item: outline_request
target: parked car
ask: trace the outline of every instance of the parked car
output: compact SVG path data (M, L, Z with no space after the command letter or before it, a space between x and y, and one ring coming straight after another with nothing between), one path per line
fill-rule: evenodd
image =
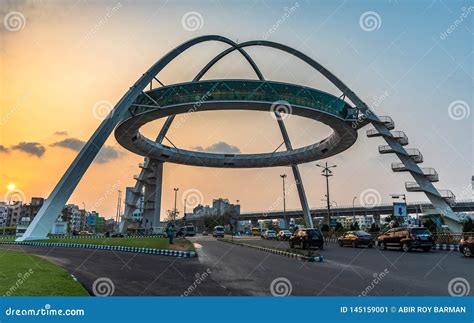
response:
M360 231L349 231L342 235L343 236L338 237L338 244L342 247L346 245L353 246L351 247L355 248L359 246L367 246L372 249L373 243L373 237L368 233L364 231L358 230Z
M319 229L309 228L300 228L293 232L293 233L289 239L290 248L294 248L297 245L304 249L311 248L309 247L315 246L319 248L319 249L323 249L324 245L324 239L322 234Z
M263 238L268 240L275 239L276 239L276 231L274 230L266 230L263 236Z
M265 229L261 229L260 234L260 236L263 240L265 238L265 234L268 229L264 228Z
M466 235L460 242L459 247L459 251L466 257L473 257L474 255L474 238L473 236L467 237Z
M430 251L435 243L435 239L431 233L427 228L419 227L412 227L410 228L393 228L382 234L378 236L377 240L379 248L385 250L389 247L395 247L399 248L405 252L407 252L412 249L421 249L426 252Z
M215 226L214 229L213 233L213 237L222 237L223 239L224 235L224 227L222 226Z
M281 241L286 240L287 240L291 237L292 233L288 230L280 230L277 235L277 239Z
M80 231L79 234L81 236L91 236L95 234L93 233L91 233L87 231Z

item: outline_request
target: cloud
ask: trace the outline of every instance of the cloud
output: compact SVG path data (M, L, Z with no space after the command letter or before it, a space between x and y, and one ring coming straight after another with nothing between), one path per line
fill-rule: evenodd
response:
M121 157L121 152L112 146L104 145L99 152L95 159L97 163L103 164L113 160ZM59 147L69 149L74 151L79 152L85 144L85 142L79 139L75 138L66 138L66 139L50 144L50 146L55 147Z
M41 144L37 142L21 142L16 145L12 146L11 149L16 150L18 150L35 156L39 158L40 157L44 154L46 150L44 146Z
M68 132L66 131L57 131L53 134L59 136L67 136L68 134Z
M231 145L225 142L220 141L207 147L198 146L192 148L195 150L203 152L216 153L241 153L240 149L236 146Z
M80 148L81 150L85 143L85 142L79 139L73 138L66 138L66 139L50 144L50 146L55 147L59 147L66 148L70 149L74 151L80 151Z
M6 147L2 145L0 145L0 153L8 153L9 151L10 150Z

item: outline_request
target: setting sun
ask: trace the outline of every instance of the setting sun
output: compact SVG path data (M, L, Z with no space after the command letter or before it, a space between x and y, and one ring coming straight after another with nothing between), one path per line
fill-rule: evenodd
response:
M7 189L10 191L14 191L16 189L16 185L13 183L11 183L7 185Z

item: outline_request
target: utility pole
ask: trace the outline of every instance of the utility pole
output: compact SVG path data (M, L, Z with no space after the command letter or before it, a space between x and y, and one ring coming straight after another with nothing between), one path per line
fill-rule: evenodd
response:
M180 188L175 188L173 189L175 193L174 200L174 205L173 220L174 224L176 222L177 210L177 193L179 189Z
M283 198L283 209L284 214L285 226L288 230L289 226L289 225L286 213L286 195L285 182L285 178L288 176L285 174L281 174L280 176L282 179Z
M327 212L329 229L331 230L331 214L330 207L331 209L329 186L329 177L333 175L331 170L329 169L337 167L337 165L330 165L329 167L327 161L324 166L322 165L316 164L316 166L322 168L322 172L321 175L325 177L326 177L326 186L327 192L326 196L327 206Z
M186 209L187 201L185 197L184 201L183 216L183 225L186 226Z
M117 190L118 194L117 206L116 215L115 224L118 224L120 220L121 214L121 196L122 192L121 190Z

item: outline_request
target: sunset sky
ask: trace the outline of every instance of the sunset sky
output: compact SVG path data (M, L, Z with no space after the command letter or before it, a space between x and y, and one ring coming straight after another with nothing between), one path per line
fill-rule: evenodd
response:
M0 202L8 192L8 185L14 183L29 201L33 196L46 197L105 116L102 109L115 105L131 85L157 60L180 43L200 35L219 34L239 42L265 38L292 46L320 62L347 84L380 115L390 115L396 123L396 130L404 130L410 139L409 147L420 148L425 158L424 167L434 167L440 175L439 189L451 189L458 199L473 199L470 184L474 159L473 112L473 25L474 9L468 1L259 1L139 1L26 1L0 1L0 91ZM293 183L290 167L259 169L217 169L165 164L162 211L173 208L173 187L180 187L178 207L182 208L182 193L190 189L201 191L204 204L211 204L213 198L221 197L240 201L243 211L266 210L282 195L280 174L288 173L288 186ZM278 126L269 112L196 112L180 127L171 129L168 136L176 146L188 149L229 149L244 153L271 152L283 142ZM353 198L370 189L377 191L381 202L391 202L390 193L405 193L404 181L413 181L408 174L391 172L390 163L398 160L392 155L378 155L377 147L383 140L364 136L367 127L359 132L359 139L350 149L327 160L338 165L331 180L331 198L339 205L350 205ZM144 158L124 150L111 135L106 146L86 173L69 201L109 217L115 216L117 190L134 184L133 175L139 173L138 163ZM305 64L290 56L269 48L251 48L247 51L254 58L267 79L302 84L340 95L337 89ZM213 57L227 46L209 41L188 50L161 72L158 78L166 84L188 81ZM285 120L294 148L320 141L332 131L325 126L293 115ZM215 66L205 78L256 78L241 56L234 53ZM300 167L309 202L312 207L321 206L326 187L313 161ZM159 132L162 120L144 126L143 133L152 139ZM294 209L300 207L295 189L287 194L287 208ZM376 28L364 24L362 18L366 12L376 12ZM20 27L9 24L8 15L13 12L20 13ZM408 202L426 200L422 193L409 193ZM197 18L197 28L184 19L191 11ZM282 203L278 202L276 209L283 209Z

